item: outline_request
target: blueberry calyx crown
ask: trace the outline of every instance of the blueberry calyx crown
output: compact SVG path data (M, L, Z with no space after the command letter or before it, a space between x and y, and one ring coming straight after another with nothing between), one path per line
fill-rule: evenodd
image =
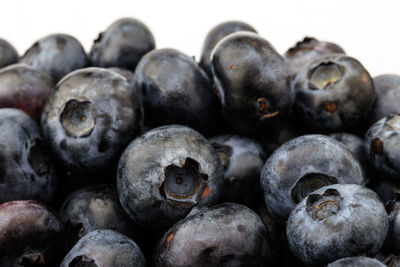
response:
M23 255L19 260L19 262L20 266L24 267L37 266L46 266L45 258L43 254L38 252L36 253L32 253Z
M340 206L342 198L339 192L335 189L328 189L322 194L312 194L308 195L306 202L306 209L309 215L315 220L320 221L338 213Z
M308 173L299 179L294 187L291 192L291 197L293 201L297 204L298 203L304 198L312 192L324 186L337 183L337 179L334 177L319 173Z
M69 267L98 267L98 266L95 262L94 264L94 260L91 259L84 254L85 255L80 255L76 257L72 260L68 266Z
M263 119L270 118L274 117L279 114L279 111L275 111L273 112L269 111L270 104L269 104L267 99L265 98L259 98L257 99L258 107L258 112L264 117L262 117Z
M310 83L309 84L309 89L314 90L321 90L328 89L329 85L337 83L341 80L344 73L344 68L337 64L329 61L327 62L323 62L315 67L316 68L311 69L308 75Z
M94 107L92 103L88 101L83 101L72 100L68 101L63 110L60 117L62 125L66 134L73 137L78 138L88 136L90 135L94 127L95 123L95 116Z

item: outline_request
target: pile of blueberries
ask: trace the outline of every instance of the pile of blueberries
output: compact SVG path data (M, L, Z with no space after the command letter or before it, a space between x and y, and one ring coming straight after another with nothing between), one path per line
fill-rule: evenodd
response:
M174 49L156 49L152 33L141 21L124 17L99 34L88 55L75 37L63 34L52 34L37 41L21 57L7 41L0 39L0 266L61 266L66 267L147 266L400 266L400 75L383 75L373 78L358 60L349 56L336 44L307 37L282 55L250 25L235 20L216 25L206 36L200 61Z

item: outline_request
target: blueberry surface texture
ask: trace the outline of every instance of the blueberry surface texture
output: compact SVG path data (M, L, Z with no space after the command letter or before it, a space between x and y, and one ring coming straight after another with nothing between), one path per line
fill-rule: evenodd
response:
M328 266L326 267L385 267L386 265L376 259L372 258L359 256L360 257L349 257L340 259L332 263L328 264Z
M155 229L165 229L188 214L193 207L216 204L221 194L224 172L216 152L204 137L193 129L184 126L170 125L156 128L147 132L133 141L123 153L119 162L117 174L117 186L119 198L124 209L132 219L144 227Z
M144 55L155 48L155 41L151 32L145 24L138 20L133 18L124 18L116 21L107 28L104 32L100 33L98 37L93 44L90 53L91 64L94 66L103 67L118 67L132 70L133 71L140 60Z
M293 92L290 86L290 81L287 66L284 60L271 45L270 43L255 33L247 32L237 32L229 35L222 39L212 52L211 66L215 84L222 107L223 115L233 129L238 133L254 136L264 136L277 131L278 127L291 112L293 100Z
M20 62L28 64L37 69L45 72L52 77L54 83L58 82L63 77L74 70L86 67L88 63L86 53L80 42L72 36L64 34L51 34L35 42L25 53L20 60Z
M268 266L270 259L270 247L268 234L265 226L260 218L256 213L245 206L239 204L229 203L224 203L187 217L177 223L166 232L156 248L154 259L154 266L246 266Z
M49 98L41 118L42 131L53 152L58 158L61 164L74 170L83 172L98 171L109 168L116 164L120 154L129 142L140 132L143 122L143 113L140 101L132 91L129 83L126 78L114 72L105 69L92 67L79 70L71 73L58 83L53 93Z
M336 184L323 187L310 194L299 203L291 213L287 223L286 232L290 249L306 266L321 266L329 263L341 258L361 255L374 256L378 253L386 237L388 230L388 216L384 206L379 199L375 192L363 186L347 184Z
M365 184L365 177L363 169L360 163L353 155L347 147L332 138L322 135L304 135L287 142L274 151L274 152L264 164L261 174L261 183L264 193L264 198L267 209L272 218L277 221L283 223L286 221L292 209L304 198L313 191L321 187L332 184Z
M9 65L17 63L19 59L18 53L14 47L7 41L3 39L0 38L0 68L2 68Z

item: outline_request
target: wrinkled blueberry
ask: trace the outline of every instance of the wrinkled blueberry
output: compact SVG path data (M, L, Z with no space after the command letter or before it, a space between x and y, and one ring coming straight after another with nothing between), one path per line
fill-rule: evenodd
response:
M293 100L293 92L290 86L290 81L286 64L284 60L267 41L255 33L247 32L237 32L229 35L220 41L213 51L211 63L214 80L220 100L222 105L223 115L233 129L241 134L263 136L277 130L279 126L291 111Z
M243 205L231 203L225 203L213 207L181 220L168 230L157 246L154 261L154 266L267 266L270 260L270 247L268 233L265 226L259 216L253 211Z
M28 200L6 202L0 205L0 266L6 267L10 266L57 266L59 262L59 256L62 251L62 242L64 227L55 213L36 201Z
M387 203L387 211L389 215L389 230L386 241L385 242L385 248L390 252L396 255L400 255L400 216L399 212L400 208L400 193L397 193L393 199Z
M135 242L124 235L112 230L95 230L82 237L68 253L63 260L60 267L100 267L104 266L123 267L133 266L142 267L146 267L146 262L143 254Z
M329 264L328 265L327 267L385 267L386 265L379 261L373 258L359 256L357 257L351 257L343 258Z
M77 69L83 68L87 66L87 56L80 42L72 36L64 34L52 34L41 39L36 42L25 52L20 61L29 65L50 75L55 83L59 81L63 77L69 73Z
M365 184L364 172L360 163L353 155L347 147L332 138L322 135L306 135L294 139L280 146L269 158L265 163L261 173L261 182L264 193L264 197L268 212L274 220L284 223L292 210L300 201L313 191L324 186L338 183Z
M93 66L104 67L117 67L129 69L133 71L143 55L155 48L155 41L153 36L147 26L137 19L129 18L124 18L116 21L107 28L104 32L100 33L98 37L94 42L90 52L90 58Z
M375 100L375 93L373 81L366 69L355 59L344 55L336 54L321 58L308 65L300 71L293 82L293 86L296 94L295 107L295 113L299 119L304 121L310 129L321 131L330 132L339 131L348 128L361 121L370 111Z
M41 136L39 127L31 118L22 111L11 108L2 108L0 111L0 203L11 200L35 199L47 202L51 199L56 189L56 180L55 171L50 157L44 142Z
M255 206L262 203L262 191L260 185L260 173L266 159L266 156L261 145L256 142L255 140L240 136L234 135L221 135L209 139L209 140L216 151L225 170L223 190L221 198L221 202L231 202L240 203L249 206Z
M336 184L323 187L310 194L299 203L291 213L287 223L287 234L289 245L294 254L307 265L323 265L341 258L364 254L370 256L374 256L380 249L386 237L388 230L388 217L385 209L375 192L363 186L351 184Z
M122 155L119 164L117 174L117 187L120 201L124 209L132 219L144 227L156 229L164 229L169 227L174 223L187 215L195 205L211 205L217 202L222 190L223 169L216 153L207 139L195 131L185 126L170 125L154 129L135 139L126 149Z
M0 70L0 107L11 107L23 110L32 118L37 121L39 121L45 103L53 88L53 84L50 76L43 72L35 69L28 65L24 64L14 64Z
M226 36L232 33L240 31L248 31L252 32L257 33L257 32L253 27L246 23L239 21L228 21L219 24L214 27L209 31L203 44L200 60L199 64L208 75L212 78L211 68L210 63L211 65L211 55L212 51L219 41L223 39Z
M0 38L0 68L2 68L9 65L17 63L19 59L18 53L14 47L7 41L3 39Z
M58 84L46 103L41 119L42 131L53 151L63 165L79 171L97 171L108 168L114 164L127 144L140 132L142 123L142 108L140 102L132 90L126 78L114 72L105 69L92 67L76 71L63 78Z

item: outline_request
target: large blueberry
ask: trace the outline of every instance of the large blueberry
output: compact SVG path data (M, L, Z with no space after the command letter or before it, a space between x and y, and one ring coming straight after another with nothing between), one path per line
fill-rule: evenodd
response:
M0 68L2 68L8 65L10 65L18 62L19 58L18 53L14 47L7 41L3 39L0 39Z
M284 144L274 151L274 152L266 162L261 173L261 181L264 192L265 203L268 211L274 220L284 223L292 210L301 200L314 190L327 185L339 183L365 184L364 172L360 163L353 155L347 147L332 138L322 135L305 135L294 139Z
M217 202L222 190L223 170L217 154L208 141L202 135L188 127L176 125L170 125L154 129L135 139L126 149L122 155L119 163L117 175L117 187L120 200L123 207L130 217L143 226L148 228L159 229L164 229L169 227L174 223L188 214L192 208L198 205L211 205Z
M75 71L62 79L57 85L53 93L49 98L41 118L42 131L53 151L63 165L79 171L96 171L109 168L117 161L122 151L129 142L140 132L142 124L142 110L141 103L133 92L131 87L126 78L114 72L105 69L92 67Z

